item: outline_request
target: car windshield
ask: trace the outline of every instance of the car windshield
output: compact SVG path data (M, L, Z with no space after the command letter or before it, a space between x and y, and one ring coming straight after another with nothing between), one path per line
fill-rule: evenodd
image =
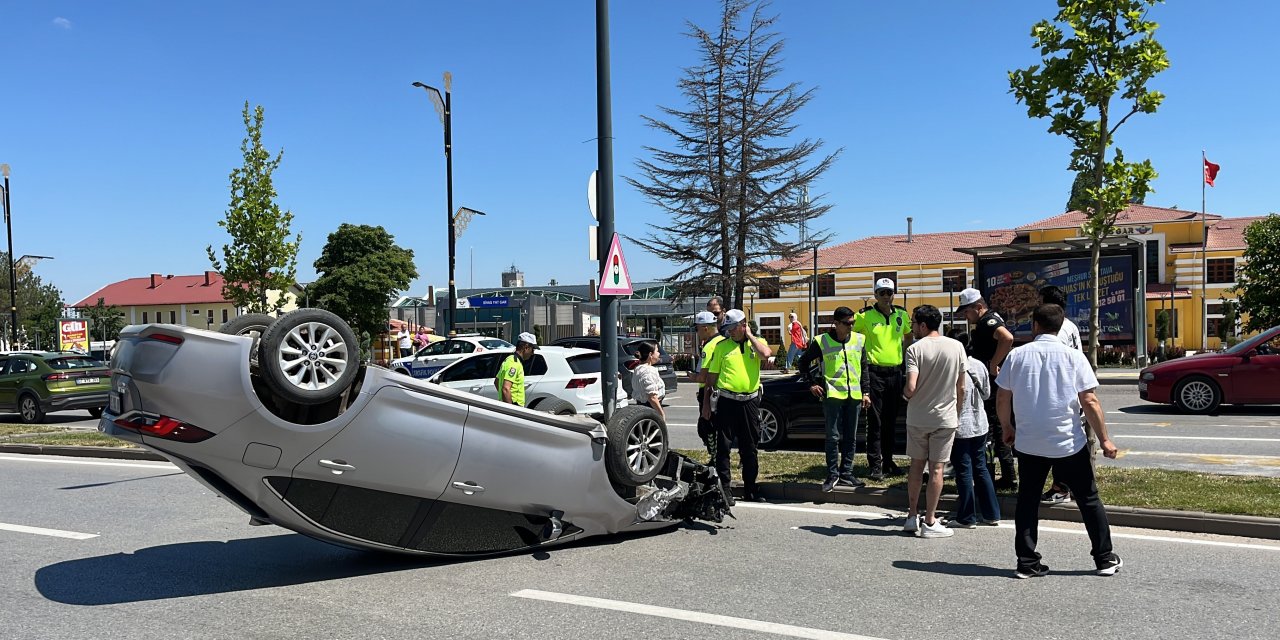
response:
M511 348L515 346L503 340L497 339L487 339L480 342L482 346L488 349L494 349Z
M1263 333L1240 343L1226 350L1225 353L1230 354L1243 354L1256 347L1267 339L1268 335L1274 337L1276 327L1271 330Z
M101 368L105 368L105 365L100 361L86 357L61 357L47 360L50 367L56 370L78 369Z
M585 355L575 356L568 359L568 363L574 374L596 373L600 373L601 369L601 357L597 354L583 354Z

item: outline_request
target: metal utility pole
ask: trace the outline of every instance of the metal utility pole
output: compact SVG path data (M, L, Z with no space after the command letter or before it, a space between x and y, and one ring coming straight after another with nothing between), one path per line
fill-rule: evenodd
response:
M597 183L598 203L600 210L598 240L599 273L604 275L610 247L615 232L614 217L611 106L609 31L609 0L596 0L596 28L598 151L598 178ZM616 400L618 360L617 322L618 316L618 296L602 295L599 300L601 320L600 334L602 359L601 363L603 404L606 423L611 418Z
M456 307L455 256L456 240L453 201L452 176L451 121L451 73L444 72L444 89L443 96L438 89L420 82L414 82L413 86L424 89L435 107L444 127L444 148L446 161L447 217L449 305L445 312L445 334L453 332Z
M16 297L16 276L15 271L16 265L13 252L13 240L10 213L11 202L10 198L9 165L0 163L0 171L3 175L3 192L2 196L8 241L8 258L10 270L10 306L11 348L16 348L18 336L18 331Z

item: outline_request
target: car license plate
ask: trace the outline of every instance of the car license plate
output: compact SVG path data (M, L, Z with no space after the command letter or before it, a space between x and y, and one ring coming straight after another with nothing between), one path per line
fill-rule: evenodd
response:
M79 385L97 384L101 381L99 377L92 377L88 378L76 378L76 384Z
M659 371L667 371L669 367L665 365L660 365L655 368Z
M120 415L122 412L122 403L120 394L114 391L109 394L109 412L114 415Z

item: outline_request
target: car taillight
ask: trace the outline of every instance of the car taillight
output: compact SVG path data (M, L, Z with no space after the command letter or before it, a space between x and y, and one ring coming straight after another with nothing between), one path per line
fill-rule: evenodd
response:
M624 366L629 370L633 370L639 365L641 361L639 359L635 359L624 363Z
M141 415L128 418L121 417L115 420L115 425L127 430L154 437L188 443L200 442L211 438L214 434L203 429L165 416L151 419Z
M185 340L181 337L169 334L161 333L154 333L147 336L149 339L156 340L176 345L180 345Z
M42 379L46 381L63 381L68 380L73 378L70 374L62 373L52 373L50 374L46 374L42 376Z
M580 389L585 388L596 382L597 378L593 376L592 377L578 378L574 378L569 380L566 386L566 389Z

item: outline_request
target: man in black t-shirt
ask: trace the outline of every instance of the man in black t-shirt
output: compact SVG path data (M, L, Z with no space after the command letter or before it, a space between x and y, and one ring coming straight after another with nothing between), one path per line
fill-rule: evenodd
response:
M1014 339L1000 315L987 308L985 301L976 289L968 288L960 293L957 309L974 328L970 331L972 356L987 365L990 378L993 382L1013 345ZM1016 484L1013 450L1003 442L1003 431L996 410L995 395L983 402L990 424L996 459L1000 460L1001 476L995 483L997 488L1014 488Z

